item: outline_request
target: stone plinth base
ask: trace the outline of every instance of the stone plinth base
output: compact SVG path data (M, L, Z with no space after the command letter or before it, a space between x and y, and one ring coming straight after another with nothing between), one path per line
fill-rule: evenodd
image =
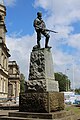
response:
M64 97L63 93L55 92L43 92L45 93L37 92L30 92L26 93L20 94L20 98L19 103L20 101L19 106L19 111L22 112L37 112L40 113L38 112L43 113L47 113L57 111L63 110L64 108Z

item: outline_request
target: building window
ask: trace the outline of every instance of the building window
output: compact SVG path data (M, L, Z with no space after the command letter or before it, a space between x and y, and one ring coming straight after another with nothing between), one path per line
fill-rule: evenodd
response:
M11 67L9 67L9 74L13 74L13 68Z

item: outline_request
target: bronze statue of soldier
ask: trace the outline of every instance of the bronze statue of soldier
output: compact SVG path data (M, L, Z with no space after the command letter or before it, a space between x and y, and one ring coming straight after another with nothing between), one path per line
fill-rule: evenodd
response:
M35 19L33 24L35 28L37 35L37 47L40 48L40 46L41 34L45 36L46 37L45 42L45 48L49 48L48 44L50 36L48 32L45 30L46 28L45 22L42 20L42 13L40 12L37 13L37 18Z

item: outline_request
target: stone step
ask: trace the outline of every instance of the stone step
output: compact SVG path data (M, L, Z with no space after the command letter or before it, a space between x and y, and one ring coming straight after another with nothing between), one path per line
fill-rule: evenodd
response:
M78 119L77 119L77 115L76 117L73 112L67 111L68 112L64 111L59 111L61 112L47 113L36 113L22 112L9 112L8 116L4 116L0 117L0 120L74 120L79 120L79 116Z
M48 120L46 119L50 120L48 119L54 120L52 119L56 120L60 119L59 120L68 120L68 119L72 120L76 120L77 119L73 119L71 118L75 118L75 114L71 111L66 111L68 112L64 111L59 111L61 112L46 113L38 113L24 112L9 112L8 116L9 114L9 117L17 117L30 118L31 120L31 118L35 119L33 118L38 119ZM65 118L66 118L67 119L65 119Z
M36 120L32 118L28 118L18 117L14 117L2 116L1 118L0 116L0 120Z
M40 119L30 118L26 118L18 117L14 117L2 116L1 118L0 116L0 120L43 120L45 119ZM48 119L47 119L45 120L50 120Z
M44 120L44 119L34 118L28 118L18 117L14 117L2 116L4 117L0 117L0 120ZM75 117L77 116L71 115L73 116L68 116L63 118L53 119L45 119L46 120L80 120L80 118Z
M12 117L19 117L32 118L46 119L58 119L72 116L75 114L71 111L66 111L68 112L64 111L60 111L60 112L46 113L39 113L25 112L9 112L9 116Z
M9 112L8 116L9 114L9 117L19 117L32 118L39 119L37 118L42 119L52 119L52 114L48 113L36 113L22 112Z

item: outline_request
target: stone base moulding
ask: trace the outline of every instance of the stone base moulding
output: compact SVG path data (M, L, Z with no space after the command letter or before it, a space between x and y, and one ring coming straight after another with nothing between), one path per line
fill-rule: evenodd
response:
M32 92L30 91L35 92L41 92L50 91L48 92L52 91L56 91L59 92L58 81L54 81L53 79L41 79L39 80L28 80L25 85L26 85L25 90L26 88L26 92Z
M40 113L26 112L11 112L9 113L9 117L14 117L12 118L16 117L17 120L18 120L18 117L20 117L20 120L24 120L24 119L29 120L40 120L38 119L43 120L80 120L76 118L80 118L80 117L78 117L71 111L67 111L61 110L63 111L59 111L50 113ZM10 118L8 119L10 120ZM21 119L22 117L23 119ZM25 118L23 118L23 117L24 117ZM6 120L6 119L5 118L5 120Z

